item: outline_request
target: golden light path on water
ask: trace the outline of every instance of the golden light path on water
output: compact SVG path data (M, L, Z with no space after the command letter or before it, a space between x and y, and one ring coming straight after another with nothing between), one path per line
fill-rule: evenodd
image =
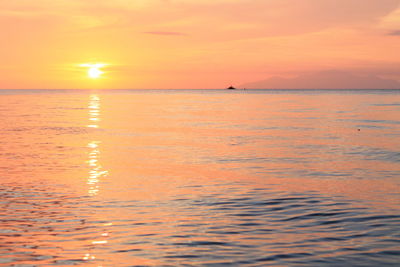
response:
M103 169L103 168L99 161L100 157L100 146L101 142L98 140L93 140L88 143L87 147L90 149L88 158L87 163L89 166L89 172L87 181L88 189L88 194L91 198L97 196L100 192L100 186L99 184L103 178L104 178L108 175L108 171ZM100 97L96 94L90 94L89 99L88 107L89 121L88 128L99 128L100 116ZM91 241L91 247L89 252L84 254L82 259L86 261L95 260L96 256L91 252L95 247L97 245L103 245L108 243L108 240L105 240L109 235L108 231L104 230L106 231L102 231L98 239ZM108 222L101 224L104 228L112 226L112 223Z

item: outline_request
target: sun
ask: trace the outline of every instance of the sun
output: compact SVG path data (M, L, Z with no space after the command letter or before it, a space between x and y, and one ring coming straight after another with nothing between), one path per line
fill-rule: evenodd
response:
M89 77L94 79L98 78L102 75L103 71L100 70L96 67L90 67L88 70L88 75Z
M101 68L105 66L105 64L101 63L91 64L87 63L85 64L81 64L82 67L84 67L88 68L87 73L88 77L92 79L97 79L101 77L104 72L99 68Z

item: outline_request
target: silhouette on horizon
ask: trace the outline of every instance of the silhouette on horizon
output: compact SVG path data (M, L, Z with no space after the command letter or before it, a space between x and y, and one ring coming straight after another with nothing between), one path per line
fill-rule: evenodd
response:
M276 76L263 80L247 83L239 86L254 89L400 89L400 82L396 80L384 78L372 74L368 75L338 70L328 70L326 71L312 72L299 75L299 76L291 78L285 78Z

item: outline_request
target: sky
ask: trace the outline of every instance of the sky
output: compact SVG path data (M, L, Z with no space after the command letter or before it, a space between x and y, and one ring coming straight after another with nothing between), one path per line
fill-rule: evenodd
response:
M0 0L0 89L53 89L70 88L75 89L102 88L223 88L233 84L244 84L276 76L290 78L316 72L334 70L400 81L400 0L112 0ZM101 66L99 78L89 77L88 70L91 65Z

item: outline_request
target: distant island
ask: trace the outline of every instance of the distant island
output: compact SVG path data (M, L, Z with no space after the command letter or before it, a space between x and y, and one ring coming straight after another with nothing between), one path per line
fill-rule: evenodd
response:
M243 84L240 86L252 89L400 89L400 84L398 81L389 79L384 79L374 75L370 75L366 76L362 75L358 75L342 71L331 70L333 71L325 71L301 75L297 77L293 78L271 77L271 78L259 81Z

